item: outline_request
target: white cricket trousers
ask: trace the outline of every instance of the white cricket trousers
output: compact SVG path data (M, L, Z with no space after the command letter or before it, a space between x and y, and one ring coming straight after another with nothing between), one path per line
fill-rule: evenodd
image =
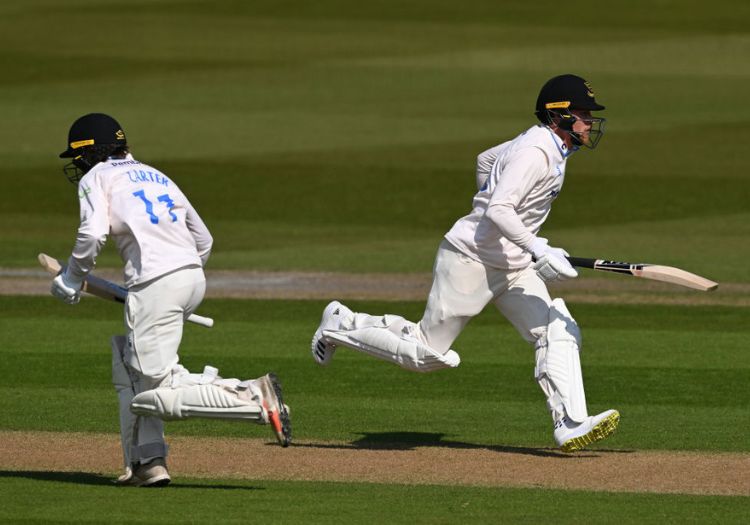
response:
M125 307L125 322L127 329L128 344L125 357L127 365L142 376L150 378L154 381L160 381L167 376L178 362L178 350L182 336L184 320L197 309L205 294L205 277L201 267L189 267L175 271L143 284L134 286L129 289Z
M490 301L513 325L525 340L533 344L546 333L552 301L545 284L531 267L519 270L503 270L487 266L465 255L445 239L439 247L433 270L433 281L423 318L418 324L419 335L423 342L439 353L446 353L468 322L482 311Z
M126 346L123 353L124 362L130 370L133 384L133 392L129 399L121 399L121 403L128 403L133 395L162 386L171 380L172 369L179 363L178 350L182 336L184 320L197 309L205 294L205 277L201 267L187 267L175 271L143 284L129 288L125 306L125 324L127 329ZM164 440L162 419L146 416L136 416L131 414L121 423L132 428L121 428L124 443L130 443L126 456L133 462L145 463L156 457L167 457L167 446ZM120 407L126 411L130 407Z

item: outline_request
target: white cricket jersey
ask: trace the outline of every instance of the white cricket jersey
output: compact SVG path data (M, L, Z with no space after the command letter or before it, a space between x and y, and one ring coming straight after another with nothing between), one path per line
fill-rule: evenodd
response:
M477 192L473 199L473 208L470 214L458 220L445 236L448 241L466 255L487 265L501 269L525 268L531 261L531 254L527 251L550 211L552 202L560 192L564 181L566 160L572 151L568 150L563 141L546 126L536 125L510 141L498 145L480 154L477 160Z
M156 169L138 161L129 154L123 159L111 158L93 167L79 182L80 215L81 221L75 246L69 262L69 273L81 279L94 268L95 260L108 235L112 235L124 264L124 280L127 287L144 283L177 269L190 266L203 266L208 258L213 240L206 226L179 187L168 177Z

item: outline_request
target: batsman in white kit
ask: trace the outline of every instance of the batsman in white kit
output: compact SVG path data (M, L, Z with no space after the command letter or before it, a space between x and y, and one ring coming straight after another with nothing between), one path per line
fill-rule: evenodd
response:
M179 364L178 348L181 341L184 321L201 303L205 290L204 268L214 241L203 221L175 182L157 169L135 160L130 153L124 132L116 120L106 114L92 113L79 118L69 129L68 148L59 156L73 160L63 168L70 181L78 185L80 204L80 223L74 248L64 271L53 280L52 294L70 305L78 302L83 281L92 269L108 235L113 236L124 265L125 284L128 290L124 311L126 334L112 337L112 379L119 398L121 439L125 472L116 482L123 485L158 486L169 484L170 478L166 464L168 448L164 438L162 421L198 417L242 420L271 425L278 440L284 447L290 443L291 431L288 408L283 402L280 382L273 372L253 380L226 379L219 376L216 368L207 365L201 374L191 373Z
M450 347L471 318L478 315L490 301L536 349L535 377L546 397L554 428L554 440L565 453L579 450L610 435L619 423L619 413L611 409L596 415L588 415L580 362L581 336L578 326L562 299L552 299L545 283L575 278L577 273L567 260L563 249L550 246L545 238L538 235L555 199L561 191L568 157L582 147L594 149L603 135L605 119L592 116L591 112L606 109L597 103L590 84L578 76L568 74L553 77L541 88L534 112L540 122L511 140L489 149L478 156L475 194L472 211L458 220L445 236L438 250L433 270L433 281L422 320L416 324L396 315L373 316L354 312L335 300L324 309L321 323L312 340L312 355L319 365L329 365L338 346L345 346L417 372L429 372L458 366L461 358Z

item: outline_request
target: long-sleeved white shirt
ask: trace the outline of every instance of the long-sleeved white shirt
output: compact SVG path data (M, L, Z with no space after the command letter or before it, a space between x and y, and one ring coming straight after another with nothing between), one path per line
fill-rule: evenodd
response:
M473 199L473 208L471 213L459 219L445 236L447 240L466 255L489 266L504 269L524 268L532 261L528 250L550 211L552 202L560 192L564 181L566 161L570 153L561 139L545 126L536 125L510 141L498 145L480 154L477 160L477 192Z
M179 268L191 266L204 266L209 256L213 240L206 226L187 198L174 182L155 168L141 163L128 154L124 159L111 158L93 167L79 182L80 216L81 220L75 245L68 264L68 272L73 278L82 279L94 268L96 258L109 234L113 237L124 264L124 280L127 287L147 282Z

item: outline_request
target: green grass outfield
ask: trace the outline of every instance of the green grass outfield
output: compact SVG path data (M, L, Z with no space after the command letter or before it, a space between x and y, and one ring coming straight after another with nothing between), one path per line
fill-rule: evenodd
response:
M78 216L75 192L62 175L60 158L71 121L89 111L105 111L119 117L136 157L160 167L186 191L217 238L211 267L356 271L429 271L440 236L471 206L476 154L533 125L533 108L540 85L555 73L576 72L590 79L608 119L606 135L596 151L584 151L569 160L565 187L543 231L554 243L577 255L678 265L721 281L749 281L750 185L742 150L750 138L750 107L747 103L750 4L744 1L618 2L605 8L586 2L512 2L427 0L378 2L372 5L340 0L320 2L141 0L119 10L96 0L6 0L0 7L0 111L0 172L1 266L29 266L40 249L63 257L70 249ZM101 264L114 265L117 258L110 246Z
M81 473L0 472L0 489L6 498L0 513L0 519L8 523L131 523L156 524L179 523L320 523L339 524L362 523L404 523L449 524L472 522L485 523L550 523L572 524L589 523L658 524L669 523L743 523L747 515L746 498L640 494L636 495L529 489L475 488L440 486L394 486L359 483L322 483L243 481L235 480L220 482L202 479L186 479L166 490L121 490L99 476Z
M540 85L552 75L573 71L589 79L606 109L607 133L597 150L578 153L568 163L565 187L545 227L543 235L575 255L672 264L725 283L750 284L750 185L744 152L750 136L748 4L745 0L593 2L398 0L369 3L342 1L138 0L117 6L96 0L4 0L0 5L0 247L0 267L29 268L40 250L64 258L73 243L79 210L74 188L62 177L60 158L70 123L84 113L103 110L119 118L137 157L162 169L186 191L216 237L212 269L428 272L441 235L470 207L476 154L534 124L532 108ZM466 443L550 446L549 418L532 375L532 354L505 322L488 312L472 322L456 345L465 360L458 370L422 377L346 351L329 370L316 369L305 350L323 302L208 301L201 309L218 320L212 332L189 326L182 353L193 370L208 362L231 374L257 375L273 367L283 379L294 407L296 436L351 440L400 433L431 433ZM61 476L3 472L0 476L0 521L156 521L185 522L203 517L281 522L452 522L564 522L568 513L572 522L741 522L749 499L438 487L179 479L184 488L161 492L116 491L92 474ZM616 407L623 413L621 428L606 446L626 449L748 451L748 308L572 304L584 332L587 393L592 410ZM0 428L115 432L114 394L109 383L108 336L121 331L118 306L88 300L72 309L46 298L4 297L0 299ZM168 426L169 434L238 435L247 428L218 423L187 422ZM357 308L419 316L421 303L358 303ZM100 266L116 266L117 257L109 244ZM393 410L394 398L414 404L412 410Z

